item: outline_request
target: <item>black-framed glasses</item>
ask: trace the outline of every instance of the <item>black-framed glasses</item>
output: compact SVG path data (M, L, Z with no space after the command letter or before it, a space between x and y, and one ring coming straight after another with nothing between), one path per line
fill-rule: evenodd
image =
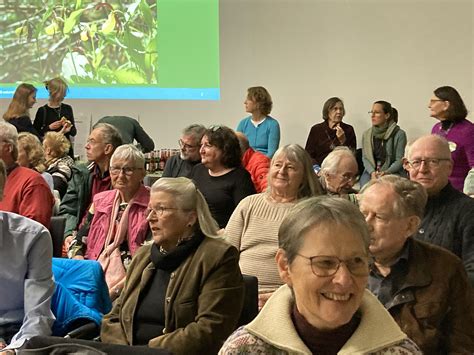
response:
M180 139L179 138L178 143L180 147L180 148L185 149L192 149L197 148L201 145L190 145L184 142L184 141Z
M109 171L109 173L115 175L119 175L121 171L123 174L127 176L131 176L134 172L135 170L139 170L144 168L128 167L122 167L110 166Z
M147 208L144 213L144 214L147 218L160 216L160 217L167 211L175 210L179 210L181 208L177 208L160 206L156 208Z
M369 273L369 258L366 256L357 256L346 260L342 260L337 257L333 256L327 256L323 255L308 257L300 254L296 254L310 261L311 269L314 275L321 277L327 277L332 276L336 274L341 264L344 263L352 275L357 276L367 276Z
M410 166L411 168L416 169L416 170L421 168L422 163L424 163L430 168L435 168L439 167L441 162L444 161L449 161L452 159L446 158L427 158L425 159L421 159L407 160L407 162Z

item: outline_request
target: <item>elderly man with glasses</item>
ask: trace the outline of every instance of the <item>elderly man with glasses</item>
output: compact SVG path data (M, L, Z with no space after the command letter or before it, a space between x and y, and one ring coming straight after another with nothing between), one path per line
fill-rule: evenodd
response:
M410 180L418 182L425 188L428 194L428 200L425 210L425 214L416 234L416 238L446 248L461 258L472 285L474 285L474 200L454 188L450 183L448 179L451 173L453 166L449 144L443 137L432 135L421 137L408 147L407 157L404 161L404 167L408 171Z
M188 177L193 167L197 164L201 162L201 158L199 150L202 137L206 129L203 125L194 124L187 127L182 131L182 135L178 142L180 147L180 154L172 156L171 158L167 160L163 173L163 177Z
M419 226L427 198L426 192L420 184L391 174L369 182L361 192L360 208L369 227L370 239L369 251L374 260L370 271L368 287L384 305L402 329L421 349L426 354L470 354L474 352L474 296L465 271L459 258L442 248L412 238Z

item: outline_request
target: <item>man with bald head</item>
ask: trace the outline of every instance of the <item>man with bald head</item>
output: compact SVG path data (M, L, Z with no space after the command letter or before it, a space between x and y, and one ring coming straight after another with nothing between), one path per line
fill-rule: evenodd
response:
M404 160L404 168L408 171L410 179L423 185L428 194L428 199L423 220L416 234L416 238L446 248L461 258L472 285L474 285L474 200L452 187L448 179L451 173L453 166L448 142L442 137L434 135L420 137L407 148L407 156Z

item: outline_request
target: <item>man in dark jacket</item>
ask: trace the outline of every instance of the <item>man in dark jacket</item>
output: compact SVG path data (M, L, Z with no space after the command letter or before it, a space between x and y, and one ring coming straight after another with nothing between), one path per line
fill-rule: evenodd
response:
M206 129L204 126L198 124L194 124L185 128L182 133L181 137L178 142L181 150L179 155L175 155L167 160L162 177L188 177L194 165L201 162L201 158L199 150L202 137Z
M72 239L72 235L73 231L77 230L85 215L92 201L92 197L97 193L111 189L111 184L109 170L109 165L111 157L116 148L122 144L121 136L117 130L110 124L102 123L96 125L89 136L85 147L87 158L90 163L87 165L83 164L73 168L72 178L69 183L67 191L63 198L60 206L59 215L66 216L66 225L64 235L67 245Z
M384 305L403 330L421 349L426 354L442 354L455 353L466 354L474 352L474 296L465 271L459 258L443 248L411 238L418 228L423 214L423 208L427 199L426 190L419 184L391 174L369 182L361 195L360 208L366 219L371 235L369 250L375 260L370 271L368 287Z
M407 157L404 161L404 167L409 172L410 180L418 182L425 187L428 194L428 200L425 210L425 214L415 237L420 240L438 245L449 250L461 258L471 283L474 287L474 200L452 187L448 179L451 173L453 165L449 144L444 138L435 135L421 137L409 147Z

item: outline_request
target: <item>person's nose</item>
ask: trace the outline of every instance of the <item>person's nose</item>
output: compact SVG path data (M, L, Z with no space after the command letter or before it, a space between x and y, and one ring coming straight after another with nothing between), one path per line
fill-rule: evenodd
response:
M353 276L344 262L341 262L338 269L335 274L333 280L333 282L341 285L346 287L352 285L353 281Z
M425 172L429 171L429 168L427 162L425 160L421 160L420 163L420 165L418 171L421 172Z
M373 216L370 214L368 214L364 217L369 229L369 231L373 231Z

